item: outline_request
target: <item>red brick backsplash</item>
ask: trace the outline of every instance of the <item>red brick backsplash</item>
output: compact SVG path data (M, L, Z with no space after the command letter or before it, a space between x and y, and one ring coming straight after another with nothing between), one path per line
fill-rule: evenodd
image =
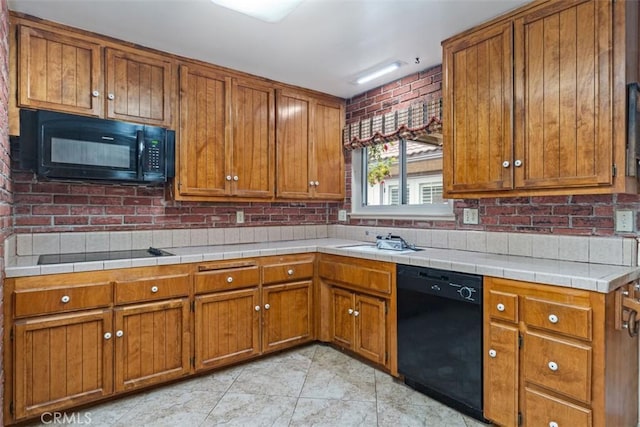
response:
M242 226L295 225L328 224L330 213L335 211L337 220L337 202L277 202L273 203L241 202L210 203L206 202L183 202L166 200L163 186L153 186L75 182L39 181L32 173L13 169L13 176L16 190L14 212L14 224L16 233L32 233L74 231L109 231L155 229L191 228ZM236 210L244 210L245 224L236 224Z

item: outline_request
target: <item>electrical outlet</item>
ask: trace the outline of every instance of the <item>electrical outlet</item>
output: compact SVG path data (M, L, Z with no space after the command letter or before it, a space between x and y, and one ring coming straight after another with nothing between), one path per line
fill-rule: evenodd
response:
M347 211L345 210L339 210L338 213L338 220L341 221L347 221Z
M236 222L237 224L241 224L245 222L244 216L244 212L241 210L240 210L236 212Z
M615 210L615 232L633 232L634 228L634 211L630 210Z
M479 219L478 210L477 208L464 208L463 211L463 224L471 224L476 225L479 223Z

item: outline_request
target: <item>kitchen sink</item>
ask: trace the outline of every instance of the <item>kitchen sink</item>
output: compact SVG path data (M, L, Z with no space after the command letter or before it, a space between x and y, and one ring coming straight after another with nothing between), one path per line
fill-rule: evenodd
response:
M342 246L339 248L353 250L361 252L370 253L382 253L391 255L396 254L405 254L420 251L423 249L417 248L416 249L406 248L401 250L387 249L379 248L374 244L359 244L357 245Z

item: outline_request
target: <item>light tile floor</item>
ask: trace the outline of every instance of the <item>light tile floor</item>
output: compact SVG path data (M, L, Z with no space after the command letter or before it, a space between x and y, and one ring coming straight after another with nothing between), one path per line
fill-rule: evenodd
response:
M313 344L227 369L84 409L68 416L75 416L85 424L93 426L296 426L381 426L482 427L486 425L459 413L396 381L390 376L325 345ZM46 424L33 422L32 427Z

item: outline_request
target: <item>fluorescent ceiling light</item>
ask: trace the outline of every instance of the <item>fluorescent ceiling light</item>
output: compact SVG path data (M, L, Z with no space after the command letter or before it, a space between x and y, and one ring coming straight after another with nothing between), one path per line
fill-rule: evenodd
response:
M303 0L210 0L214 3L218 5L247 15L267 22L277 22L281 20L295 9Z
M358 84L363 84L378 78L391 72L399 68L401 64L399 60L394 63L387 65L382 68L373 71L357 79L356 82Z

